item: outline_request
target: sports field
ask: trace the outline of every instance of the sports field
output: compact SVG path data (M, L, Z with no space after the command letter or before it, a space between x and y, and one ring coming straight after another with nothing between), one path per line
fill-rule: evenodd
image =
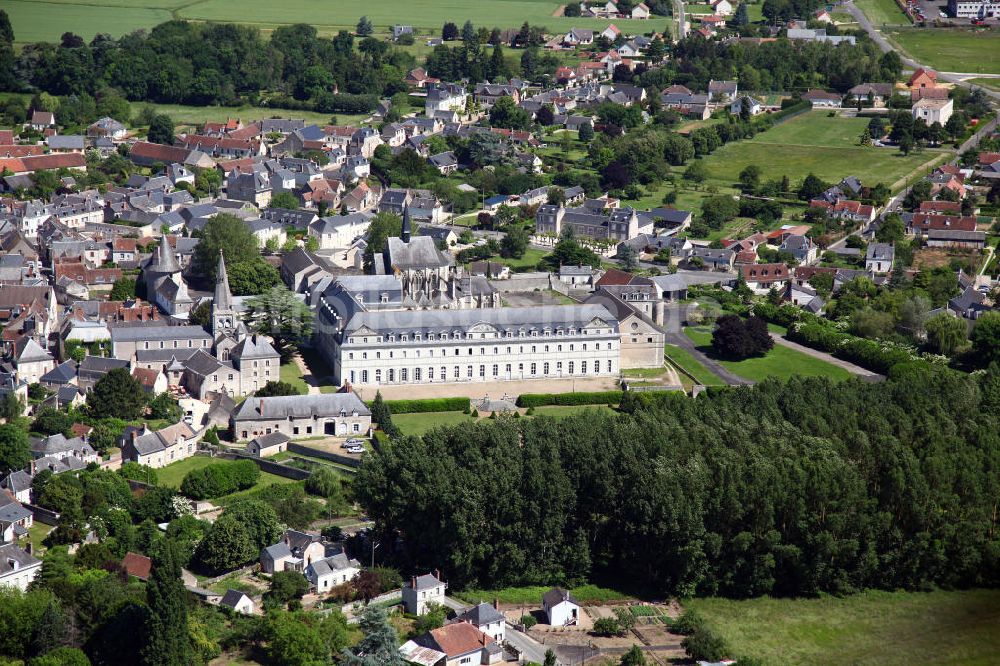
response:
M452 21L460 25L469 19L478 27L517 27L526 21L555 30L567 30L572 27L604 29L610 21L604 20L556 17L563 4L554 0L479 0L473 3L462 0L369 0L365 2L335 0L319 3L306 0L288 0L278 3L261 0L91 0L4 0L2 4L10 15L17 42L57 41L63 32L72 31L89 40L94 34L104 32L117 36L139 28L148 28L172 18L189 20L244 23L266 28L295 23L307 23L315 26L321 33L328 34L344 28L353 29L362 15L367 15L381 33L394 24L410 24L421 34L439 34L443 22ZM615 24L627 32L663 31L670 21L669 17L656 17L649 21L615 20Z
M1000 74L1000 30L934 29L914 29L886 32L887 36L917 61L928 65L940 71L964 73L981 73Z
M720 187L730 186L738 181L738 174L748 165L755 164L761 167L764 179L775 179L787 175L794 185L811 172L828 182L837 182L849 175L855 175L867 184L883 183L890 185L934 160L943 160L948 151L925 149L906 156L894 149L860 146L858 139L869 121L861 118L828 117L828 112L818 110L806 113L758 135L751 140L732 143L722 147L703 159L710 175L710 183Z
M763 598L739 601L713 598L688 600L683 604L699 612L714 631L721 635L735 655L754 657L767 666L792 664L885 666L920 664L951 665L982 665L995 663L1000 644L1000 590L972 590L919 593L873 591L850 596L795 600Z

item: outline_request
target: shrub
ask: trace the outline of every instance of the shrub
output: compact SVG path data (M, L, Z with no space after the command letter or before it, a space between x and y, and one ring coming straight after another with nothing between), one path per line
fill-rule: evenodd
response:
M526 614L521 617L520 621L523 626L527 629L529 629L537 624L537 620L530 614Z
M704 626L700 626L682 641L682 645L689 656L693 659L701 661L717 662L726 656L727 649L723 639Z
M687 609L676 619L670 624L670 630L674 633L687 636L693 634L697 628L703 625L704 621L702 617L695 611L691 609Z
M180 489L185 496L195 500L215 498L253 487L259 478L260 470L254 462L249 460L241 460L228 463L218 463L188 472L182 481Z
M559 394L523 394L519 396L516 403L518 407L534 408L539 406L554 405L565 406L619 404L622 398L622 391L608 391L604 392L583 392Z
M130 461L123 463L118 473L127 479L143 482L152 485L156 485L158 480L156 472L153 468Z
M722 357L737 360L763 355L772 348L774 343L768 332L766 322L758 317L751 317L744 319L735 315L726 315L719 318L713 333L712 342L713 350Z
M385 402L392 414L396 415L401 414L452 411L463 411L467 414L469 409L469 398L455 397L451 398L425 399L419 400L390 400Z
M621 627L617 619L613 618L600 618L595 621L593 627L594 633L600 636L615 636L621 634Z

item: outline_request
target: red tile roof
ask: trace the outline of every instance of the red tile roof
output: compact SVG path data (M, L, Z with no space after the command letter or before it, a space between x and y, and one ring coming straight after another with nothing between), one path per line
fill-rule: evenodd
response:
M612 268L609 268L596 284L596 286L628 285L634 277L632 274Z
M787 265L782 263L770 263L768 264L757 264L745 265L741 267L741 273L744 279L748 282L770 281L788 279L789 275L789 270Z
M448 655L449 659L455 657L475 651L493 642L492 638L482 632L472 624L465 622L459 622L430 631L430 634L440 650Z
M920 231L941 230L949 230L972 231L976 231L976 218L972 216L959 217L929 213L915 213L911 222L911 227Z
M961 214L961 203L942 200L938 201L929 200L921 202L919 211L925 213L957 214Z
M129 551L122 560L122 565L128 574L142 580L148 580L152 565L150 558Z
M163 162L164 164L177 163L183 163L187 158L190 151L182 147L145 142L138 142L132 145L130 156L153 161Z

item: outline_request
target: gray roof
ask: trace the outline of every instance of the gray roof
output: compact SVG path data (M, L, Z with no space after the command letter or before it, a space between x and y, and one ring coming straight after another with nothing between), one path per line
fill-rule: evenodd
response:
M287 557L291 557L292 555L291 551L287 544L283 541L264 548L262 554L266 553L273 561L277 561Z
M412 332L449 332L454 329L467 329L479 324L485 324L502 331L535 330L565 328L582 328L595 319L603 320L617 331L617 321L607 309L601 306L575 305L546 307L513 307L459 310L432 310L361 312L352 317L345 326L345 334L350 334L364 327L377 331Z
M201 376L206 376L218 370L225 365L214 357L203 350L204 349L200 349L183 363L185 368Z
M111 329L112 342L129 342L151 340L172 340L193 338L194 339L213 339L201 326L189 325L180 326L149 326L115 327Z
M60 433L57 433L32 444L31 449L33 454L39 457L55 455L72 451L80 450L86 453L93 452L93 449L79 437L68 439Z
M569 592L560 588L553 588L543 595L543 605L550 607L554 606L564 601L567 601L578 606L578 603Z
M491 605L487 603L481 603L459 615L457 619L467 621L477 626L501 622L505 621L505 617Z
M72 360L68 360L60 364L40 378L40 381L45 383L64 384L69 382L77 376L77 363Z
M355 412L360 415L371 415L370 411L354 392L312 395L276 396L264 398L251 397L245 400L233 416L234 421L240 421L264 419L305 418L315 416L336 416L342 413L351 414Z
M185 361L195 354L199 350L191 348L180 348L176 349L136 350L136 357L137 363L161 363L165 364L169 362L173 359L180 361Z
M243 599L245 597L249 599L251 598L244 593L233 589L228 589L221 599L220 604L234 609Z
M20 492L31 488L32 477L25 470L17 470L9 474L0 482L0 486L4 487L14 493Z
M59 150L83 150L85 142L83 135L54 135L46 138L46 143L50 149Z
M260 336L255 334L244 337L231 351L230 356L234 358L245 359L268 358L278 358L279 354L274 348L266 337Z
M312 562L310 565L317 576L326 574L351 568L360 568L360 564L357 560L348 558L344 553L339 553L330 557Z
M0 576L4 576L13 572L15 567L9 561L15 562L18 569L23 569L30 566L39 565L41 561L25 551L15 544L5 544L0 546Z
M113 369L122 368L128 368L130 364L128 360L106 357L87 355L79 365L79 373L106 373Z
M281 432L276 431L271 433L257 437L253 441L257 443L260 448L264 449L284 443L289 441L289 437Z
M866 258L869 259L884 260L891 261L894 257L894 246L890 243L873 243L868 246Z
M417 591L431 589L439 586L444 583L433 574L429 573L428 574L417 576L415 580L415 588Z
M0 523L14 523L22 520L32 515L32 513L18 502L14 501L0 507Z
M410 268L439 267L450 266L453 262L453 258L449 253L438 250L434 240L429 237L415 236L407 243L397 236L388 238L386 255L390 266L403 270Z
M46 361L54 360L52 355L38 344L33 338L27 337L23 347L18 351L15 359L18 364L24 363Z

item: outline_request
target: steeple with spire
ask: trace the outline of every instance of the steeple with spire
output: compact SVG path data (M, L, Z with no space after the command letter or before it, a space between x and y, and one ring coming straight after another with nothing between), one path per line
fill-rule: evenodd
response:
M230 335L235 331L237 323L236 313L233 307L231 292L223 254L220 248L212 310L212 333L217 336L221 334Z
M154 271L161 273L165 273L169 274L181 272L181 268L178 262L175 254L169 243L167 235L165 233L161 235L161 241L157 249L157 253Z
M405 243L409 243L411 239L411 224L410 213L408 204L405 204L403 209L401 239Z

